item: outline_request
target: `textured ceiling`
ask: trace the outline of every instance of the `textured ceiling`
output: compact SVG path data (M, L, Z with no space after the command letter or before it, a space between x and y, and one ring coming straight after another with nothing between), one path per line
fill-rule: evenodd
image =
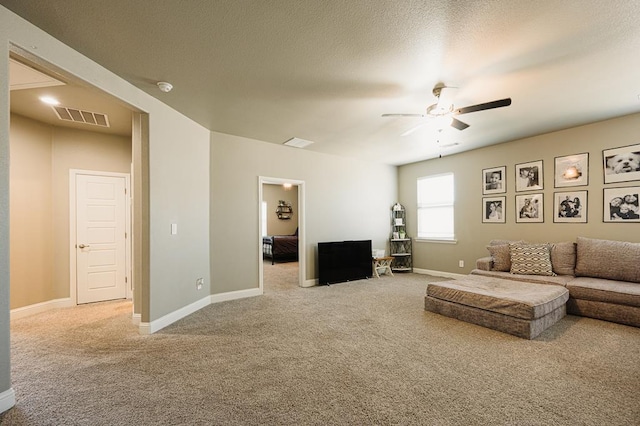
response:
M288 0L109 0L0 0L1 4L92 59L211 130L280 144L294 136L316 142L306 149L394 164L403 164L632 113L640 112L640 2L633 0L518 1ZM431 123L405 137L399 135L426 118L380 117L384 113L422 113L436 101L431 90L438 81L457 87L453 99L456 108L511 96L512 106L457 117L471 126L462 132L450 127L439 133ZM159 91L154 82L171 81L175 90L166 94ZM459 144L448 149L437 146L442 145Z

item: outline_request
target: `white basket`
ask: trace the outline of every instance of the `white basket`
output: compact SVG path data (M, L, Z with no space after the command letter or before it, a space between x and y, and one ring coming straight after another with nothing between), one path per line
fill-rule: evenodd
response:
M372 249L372 257L377 258L385 257L385 249Z

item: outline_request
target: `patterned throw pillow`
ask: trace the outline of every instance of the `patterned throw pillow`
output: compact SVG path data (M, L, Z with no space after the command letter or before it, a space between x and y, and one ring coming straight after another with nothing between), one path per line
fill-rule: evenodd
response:
M508 244L501 245L490 245L486 247L490 254L492 258L492 265L491 270L496 271L509 272L511 268L510 249Z
M536 275L553 276L557 275L553 272L550 258L551 246L548 244L509 244L511 265L510 272L513 274Z

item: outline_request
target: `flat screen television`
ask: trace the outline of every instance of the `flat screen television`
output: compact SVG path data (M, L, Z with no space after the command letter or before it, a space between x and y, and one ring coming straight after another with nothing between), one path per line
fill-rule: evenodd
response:
M372 244L371 240L360 240L358 241L326 242L318 242L318 253L319 281L320 285L337 283L368 278L372 276Z

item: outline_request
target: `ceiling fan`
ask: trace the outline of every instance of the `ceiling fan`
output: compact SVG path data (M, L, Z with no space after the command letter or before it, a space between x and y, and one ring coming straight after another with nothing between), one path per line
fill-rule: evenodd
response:
M465 129L470 126L452 116L503 107L511 105L511 98L502 99L455 109L452 100L453 91L457 88L448 87L443 83L438 83L433 89L432 93L438 100L438 102L428 107L425 114L383 114L382 117L428 117L446 120L443 125L449 124L460 131ZM406 136L428 123L423 122L403 133L402 136Z

